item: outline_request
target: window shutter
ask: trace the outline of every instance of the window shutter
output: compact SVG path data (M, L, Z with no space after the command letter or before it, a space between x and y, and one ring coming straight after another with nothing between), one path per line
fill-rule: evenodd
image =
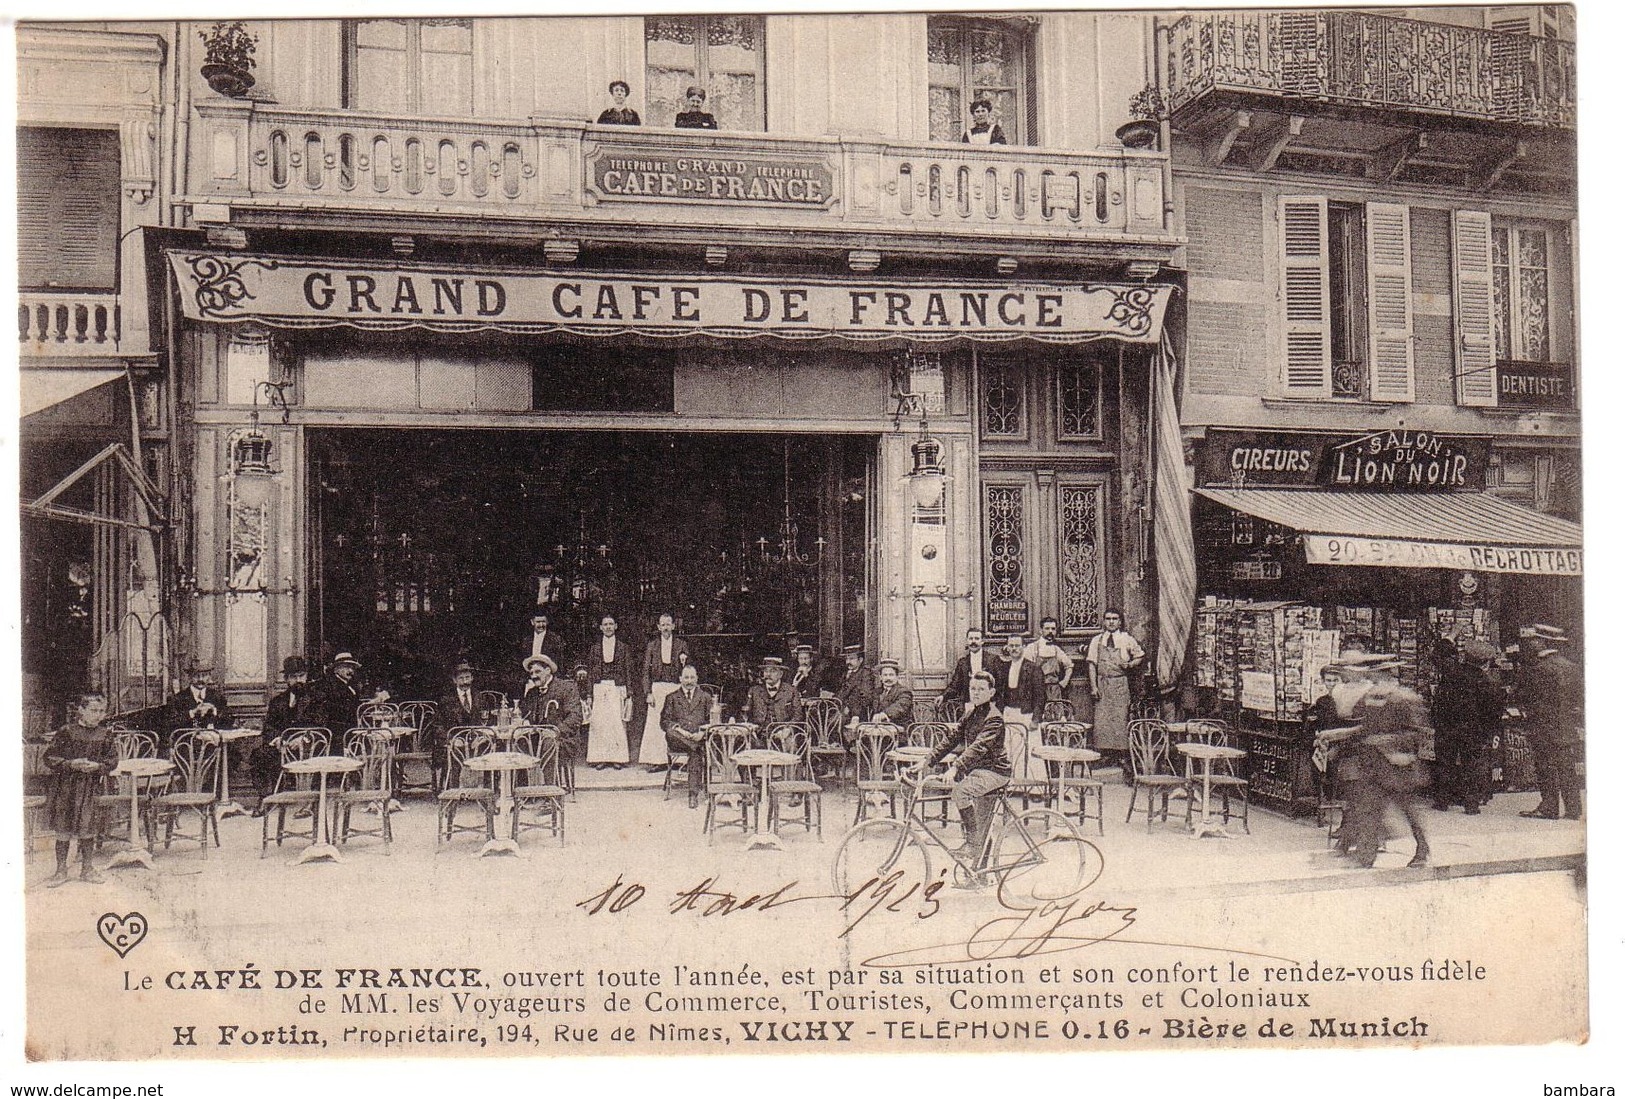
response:
M17 130L18 179L19 277L21 287L108 290L116 289L117 248L121 210L119 143L116 130L84 130L48 127L22 127Z
M1372 203L1366 207L1371 397L1372 401L1407 402L1414 401L1414 348L1411 297L1409 213L1408 206Z
M1492 31L1530 35L1540 35L1542 26L1538 7L1525 5L1512 7L1491 7L1484 9L1485 27Z
M1454 308L1457 337L1457 402L1465 407L1490 407L1498 404L1498 388L1494 347L1494 307L1492 289L1490 241L1491 219L1485 211L1457 210L1453 215Z
M1331 342L1327 212L1326 198L1317 196L1282 196L1279 201L1281 241L1281 294L1285 343L1283 390L1288 397L1330 397L1331 385Z

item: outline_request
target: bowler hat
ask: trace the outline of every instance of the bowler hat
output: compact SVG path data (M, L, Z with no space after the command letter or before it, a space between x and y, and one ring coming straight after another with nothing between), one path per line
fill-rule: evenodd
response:
M282 676L289 677L308 674L309 669L307 661L303 656L291 655L284 658L282 669Z

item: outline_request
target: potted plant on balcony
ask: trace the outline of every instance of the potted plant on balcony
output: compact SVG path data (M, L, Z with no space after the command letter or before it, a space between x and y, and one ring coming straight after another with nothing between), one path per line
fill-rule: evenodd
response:
M210 30L197 32L205 44L205 59L199 71L214 92L234 99L242 96L255 84L253 56L256 50L257 36L250 34L242 21L216 22Z
M1128 108L1132 120L1116 129L1116 137L1125 148L1146 149L1154 147L1160 135L1160 123L1167 113L1165 101L1154 84L1148 84L1129 99Z

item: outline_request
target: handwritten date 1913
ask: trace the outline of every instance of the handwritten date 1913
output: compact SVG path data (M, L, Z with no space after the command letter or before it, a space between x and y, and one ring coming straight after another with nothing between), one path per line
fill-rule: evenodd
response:
M857 888L846 894L798 893L799 880L793 880L767 892L737 893L718 886L715 875L704 879L697 884L674 893L665 908L671 916L690 914L701 917L724 916L747 912L767 912L790 904L808 902L838 902L838 911L850 919L840 932L843 937L876 912L908 915L923 921L939 913L941 905L937 897L944 884L941 880L925 883L909 879L901 870L887 875L871 877ZM637 905L648 893L640 883L626 883L619 874L613 884L576 904L591 917L602 913L619 914Z

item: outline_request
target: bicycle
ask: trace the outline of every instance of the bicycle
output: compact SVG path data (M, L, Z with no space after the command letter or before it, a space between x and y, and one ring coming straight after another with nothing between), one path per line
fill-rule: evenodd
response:
M1065 816L1048 808L1016 811L1002 791L997 798L995 816L980 852L960 854L925 816L925 807L935 799L925 795L930 777L921 760L898 774L905 796L903 817L865 820L848 831L837 850L832 869L835 892L846 896L871 880L885 880L901 872L904 880L932 881L931 846L939 847L952 863L955 887L974 888L997 884L1000 901L1011 907L1026 907L1075 895L1099 872L1098 853ZM1092 850L1096 856L1092 868L1088 856Z

